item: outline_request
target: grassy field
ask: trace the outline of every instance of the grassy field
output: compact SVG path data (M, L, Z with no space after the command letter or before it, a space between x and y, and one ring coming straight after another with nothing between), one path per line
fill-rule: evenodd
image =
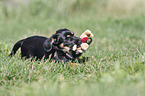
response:
M20 2L20 0L7 0L3 1L0 1L0 96L144 96L145 92L145 24L145 2L142 0L68 0L54 0L56 1L48 0L30 0L32 1L25 0L25 2ZM84 63L78 63L79 65L74 67L66 63L61 62L59 63L39 61L23 60L20 57L20 50L14 57L10 58L8 56L15 42L23 38L34 35L41 35L49 37L59 28L67 28L74 32L76 36L80 36L82 32L88 29L91 30L94 35L93 42L87 51L87 52L82 55L89 57L89 61Z

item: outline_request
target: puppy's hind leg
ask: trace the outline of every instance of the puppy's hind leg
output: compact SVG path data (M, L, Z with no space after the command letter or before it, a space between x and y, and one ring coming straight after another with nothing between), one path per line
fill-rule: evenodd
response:
M9 55L10 57L14 55L15 55L16 51L20 48L24 40L21 40L17 42L14 46L11 53Z

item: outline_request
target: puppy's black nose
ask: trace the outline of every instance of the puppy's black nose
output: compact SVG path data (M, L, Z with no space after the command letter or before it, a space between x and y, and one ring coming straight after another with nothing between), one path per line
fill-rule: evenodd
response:
M77 45L81 45L82 41L82 39L81 38L77 38L76 43Z

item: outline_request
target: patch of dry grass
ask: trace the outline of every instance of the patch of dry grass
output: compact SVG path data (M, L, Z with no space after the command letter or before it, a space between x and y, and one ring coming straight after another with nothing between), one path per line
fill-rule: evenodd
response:
M130 14L140 13L141 11L141 13L144 12L145 5L145 1L141 0L108 0L106 4L106 9L108 13L116 15L117 14L129 15Z

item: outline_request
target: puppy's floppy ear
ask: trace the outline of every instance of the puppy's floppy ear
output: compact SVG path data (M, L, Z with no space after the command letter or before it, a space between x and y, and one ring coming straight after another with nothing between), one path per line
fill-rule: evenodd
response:
M46 40L43 45L44 49L46 52L50 52L52 49L52 44L54 41L54 39L52 38L50 38Z
M58 45L62 43L63 42L63 38L58 34L55 34L53 35L48 39L44 42L43 46L45 51L48 52L49 52L53 49L52 45Z
M56 45L58 45L62 43L63 41L63 37L62 39L61 35L57 34L54 34L52 37L54 40L53 44Z

